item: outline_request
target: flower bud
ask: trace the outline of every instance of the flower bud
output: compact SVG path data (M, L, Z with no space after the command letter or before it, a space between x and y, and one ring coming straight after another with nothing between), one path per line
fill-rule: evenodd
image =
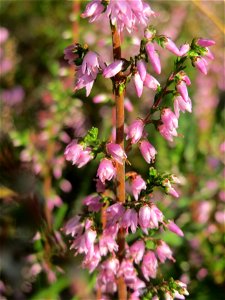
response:
M106 78L110 78L114 76L122 70L123 66L123 61L121 60L115 60L115 61L105 68L103 72L103 76Z
M149 59L155 72L158 74L162 73L161 72L161 65L158 53L155 50L153 43L149 42L146 45L146 51Z

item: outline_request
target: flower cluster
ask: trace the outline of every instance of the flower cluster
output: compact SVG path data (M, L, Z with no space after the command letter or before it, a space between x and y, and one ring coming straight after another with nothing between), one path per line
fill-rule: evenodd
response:
M192 112L192 104L188 94L188 87L192 83L184 70L188 59L197 67L197 61L205 56L213 58L207 47L213 44L213 41L200 39L193 40L191 44L186 43L178 47L168 36L158 35L154 27L146 27L139 52L129 60L119 57L110 64L106 64L100 55L79 44L68 47L65 52L65 58L71 63L75 65L75 91L85 87L87 96L89 95L97 75L101 73L104 78L110 78L113 83L113 90L117 97L123 96L128 83L133 80L137 96L141 98L144 87L155 90L155 96L153 105L145 118L138 118L126 128L126 146L125 151L119 142L99 140L94 128L83 138L68 145L65 151L65 157L79 168L100 154L101 156L96 175L96 192L88 196L83 200L84 212L70 220L64 227L65 234L72 236L71 249L75 249L75 254L84 254L83 266L91 271L98 270L96 289L100 290L102 299L110 299L119 291L118 282L121 277L125 284L130 300L136 300L150 292L157 298L159 293L163 292L167 300L178 296L182 299L188 294L185 284L175 280L172 284L163 282L158 286L151 290L149 282L157 276L159 266L167 260L175 261L172 251L164 241L155 236L164 230L168 230L182 237L184 232L171 220L167 220L163 213L153 200L153 194L155 187L160 187L166 193L178 198L179 194L172 184L179 184L179 180L175 175L160 174L151 166L148 175L144 176L132 171L125 173L123 179L127 181L124 191L126 202L118 201L118 196L115 192L115 187L118 183L118 170L126 163L130 165L129 159L129 153L136 144L145 161L149 164L154 163L157 151L148 139L148 135L145 127L151 122L166 140L172 142L174 137L178 136L178 122L181 112ZM150 16L154 14L149 5L140 0L136 1L120 1L112 0L108 1L94 0L87 5L82 17L88 18L92 22L103 17L108 17L113 33L116 29L119 35L125 28L129 33L139 25L146 26ZM163 87L158 80L150 74L150 68L157 74L161 73L162 68L157 49L157 44L174 54L176 58L173 69ZM174 111L169 107L165 107L161 104L166 95L170 96ZM105 102L105 97L94 97L94 103ZM123 244L121 255L121 232L128 238L122 238Z

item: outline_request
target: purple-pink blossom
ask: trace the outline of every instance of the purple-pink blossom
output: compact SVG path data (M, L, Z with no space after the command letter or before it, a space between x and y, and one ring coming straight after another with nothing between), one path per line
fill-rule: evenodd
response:
M89 211L98 212L101 208L103 205L104 204L100 202L101 199L103 199L99 196L95 194L92 194L88 196L83 200L83 204L87 206Z
M113 143L109 143L107 144L106 145L106 149L109 155L111 155L112 158L118 162L118 163L123 164L123 162L127 157L127 156L122 148L119 144Z
M130 226L132 234L133 233L135 233L137 228L138 222L138 216L136 210L132 208L127 208L121 219L120 226L128 229Z
M121 60L116 60L108 66L104 68L103 75L105 78L109 78L113 77L122 70L123 66L123 61Z
M138 142L141 138L143 134L144 126L144 122L142 120L138 119L137 119L129 126L127 131L127 135L126 140L131 139L131 143L134 144Z
M143 157L144 157L145 161L150 164L152 162L154 162L155 158L155 156L157 153L156 149L146 140L142 140L139 145L139 148Z
M174 222L169 220L169 222L166 226L169 230L177 235L182 237L184 236L183 232Z
M138 176L134 176L136 177L132 179L131 184L132 193L133 193L135 200L138 200L138 198L141 192L141 190L145 190L147 187L145 182L141 176L140 175L136 175Z
M143 82L141 78L139 73L137 71L134 76L134 84L137 96L140 98L142 94L143 90Z
M148 252L144 255L141 267L142 272L146 280L149 280L149 278L155 278L156 276L158 266L158 262L156 257L153 251L146 251Z
M150 42L148 42L145 47L146 49L147 54L150 61L154 70L157 74L160 74L161 72L161 65L158 53L155 50L154 44Z
M190 98L188 96L188 100L186 101L180 96L176 96L174 99L174 111L177 118L179 118L180 112L181 110L184 113L186 111L190 112L191 114L192 110L192 103Z
M106 180L110 181L115 175L116 174L116 170L113 164L112 160L105 158L103 158L100 163L97 172L97 176L104 185Z
M93 156L90 148L83 149L83 145L82 147L79 143L78 145L76 140L73 140L66 148L64 152L64 153L66 160L71 161L72 161L73 166L75 164L79 168L83 167L85 165L92 159L93 159Z
M172 252L170 248L165 242L161 240L159 243L159 244L156 249L156 253L160 261L160 262L164 263L166 260L167 259L174 261L175 261L172 255Z
M142 81L144 82L146 77L147 72L146 65L145 61L143 60L138 60L137 65L138 72L140 76Z
M144 81L144 86L145 86L151 89L156 90L157 90L158 86L160 86L160 84L154 77L147 73Z
M86 7L84 12L80 15L84 18L89 18L89 22L93 22L99 18L103 12L105 8L104 9L104 5L102 5L101 0L93 0L89 3L88 3Z
M129 249L129 252L131 256L134 260L136 264L139 264L141 261L143 257L145 250L145 244L143 240L138 240L132 244Z
M207 47L215 45L215 41L214 40L206 39L199 38L197 41L197 44L202 47Z

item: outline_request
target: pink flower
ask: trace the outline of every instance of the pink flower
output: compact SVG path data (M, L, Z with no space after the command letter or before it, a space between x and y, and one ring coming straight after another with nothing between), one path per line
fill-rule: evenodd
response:
M115 176L116 172L116 170L111 160L106 158L103 158L100 163L97 172L97 176L104 185L106 180L110 180Z
M145 47L146 47L146 51L149 59L155 72L158 74L162 73L161 72L161 65L158 53L155 50L153 43L149 42L148 42Z
M73 166L75 163L79 169L80 168L85 165L92 159L93 159L92 153L90 149L91 148L86 148L84 151L83 148L80 144L77 144L76 140L73 140L66 148L64 153L66 160L71 161L72 161Z
M87 148L81 152L76 164L77 164L77 167L80 168L87 164L89 161L93 159L93 156L90 148Z
M125 212L121 219L120 226L126 228L132 227L131 228L132 233L135 233L136 231L138 221L138 217L137 212L133 209L128 208Z
M144 255L143 261L141 267L142 272L146 280L149 280L149 278L155 278L156 276L158 264L157 259L154 253L155 252L149 251Z
M123 66L123 61L121 60L116 60L108 66L106 67L105 68L103 72L103 76L106 78L110 78L114 76L122 70Z
M132 245L129 249L129 252L131 256L134 260L136 264L139 264L141 261L143 257L145 250L145 244L143 240L139 240L137 241L133 244Z
M171 131L172 131L178 127L178 120L176 116L171 110L170 108L166 108L162 110L161 115L161 119L164 125L165 126Z
M176 96L174 99L174 111L177 118L179 118L179 112L182 111L184 113L186 111L190 112L191 114L192 110L192 103L190 98L188 96L188 101L186 101L180 96Z
M142 155L146 161L146 162L150 164L152 160L154 163L155 157L155 156L157 153L156 149L146 140L142 140L139 145L139 149L140 149Z
M141 207L139 211L139 225L140 225L142 230L147 234L148 233L147 228L148 230L151 216L151 210L149 206L147 205L145 205Z
M183 56L187 54L187 53L190 49L190 45L189 44L185 44L181 46L179 52L180 52L179 56Z
M132 178L131 186L132 192L134 196L135 200L138 200L139 195L141 192L141 190L145 190L147 188L146 185L145 181L144 181L140 175L137 175L133 180Z
M67 222L63 229L66 235L71 235L73 237L80 236L82 233L83 229L83 225L80 221L80 216L75 216Z
M96 95L93 99L93 101L95 104L102 103L106 102L107 98L107 95L105 94L100 94Z
M134 83L137 96L140 98L142 94L143 90L143 82L138 72L136 74L135 72L134 79Z
M164 43L164 47L168 50L174 54L178 56L180 56L180 51L175 44L170 38L166 38L166 41Z
M167 259L171 259L169 260L175 261L173 257L172 256L172 252L168 245L163 241L161 240L159 245L157 246L156 253L160 261L160 262L164 263L166 260Z
M75 49L76 51L77 46L78 45L75 44L67 46L64 50L64 59L67 60L69 61L67 62L71 65L74 65L74 61L78 58L78 54L74 53Z
M118 245L116 242L116 238L118 231L118 225L113 225L109 227L104 229L102 234L99 239L99 249L102 256L108 255L106 254L109 252L118 251Z
M84 12L81 16L84 18L89 18L89 22L93 22L98 19L104 10L105 9L104 5L101 4L101 0L93 0L89 3L88 3L86 7Z
M86 197L85 198L82 203L87 206L88 206L88 210L91 211L98 212L101 208L103 205L104 204L100 202L101 199L103 199L99 196L95 194L92 194Z
M146 64L144 60L138 60L137 65L138 72L140 76L142 81L144 81L147 73Z
M159 210L155 204L151 204L150 207L150 219L148 227L152 229L157 228L158 228L159 224L159 222L162 223L163 221L163 215L161 211Z
M197 44L202 47L207 47L215 45L215 41L214 40L206 39L199 38L197 41Z
M107 7L106 12L107 16L110 17L111 23L117 27L119 32L121 32L125 29L130 33L135 29L137 24L141 24L142 25L147 26L148 21L150 16L154 14L150 7L147 3L143 3L142 0L130 1L131 0L117 1L114 0L110 1Z
M84 234L76 238L72 244L70 248L70 249L74 249L73 248L77 250L76 254L79 253L81 254L82 253L88 254L89 252L89 255L93 255L94 249L94 243L97 235L96 231L93 230L89 228L89 229L86 230Z
M178 235L179 236L183 237L184 236L183 232L174 222L169 220L169 222L166 226L170 231Z
M183 80L179 82L176 86L176 88L180 95L181 95L185 102L187 102L189 98L188 93L187 87L185 82Z
M157 90L158 86L160 86L160 84L154 77L147 73L145 78L144 85L145 86L151 89L156 90Z
M83 74L92 75L95 79L96 77L99 72L99 68L104 69L105 66L102 60L98 54L92 51L88 51L84 57L83 60L81 67L81 68Z
M97 75L96 73L94 77L92 74L88 75L89 74L83 74L80 66L76 67L76 80L74 90L74 92L83 88L86 88L86 96L88 97L90 93Z
M164 125L166 124L161 124L163 125L158 126L158 129L161 135L167 140L171 142L173 141L173 137L177 136L178 135L176 130L174 127L171 131L167 126Z
M107 226L111 226L115 224L119 221L120 221L123 216L125 212L125 208L122 204L118 203L115 203L107 208L106 212Z
M166 179L162 182L162 184L165 188L166 192L167 193L171 195L176 198L180 197L179 196L178 192L171 186L171 184L170 180Z
M99 263L101 259L101 256L98 245L94 245L94 249L93 253L87 253L82 264L82 266L88 269L89 269L90 274L91 273L95 270Z
M128 98L123 99L125 100L124 103L124 107L128 112L132 112L133 110L133 106L131 102Z
M113 159L115 159L118 163L123 164L123 162L127 157L124 151L120 145L118 144L113 143L109 143L106 145L106 149L108 153L109 154L111 155Z
M137 277L137 273L133 265L133 262L129 259L123 259L118 272L118 276L123 276L126 284L128 287L134 290L137 290L145 287L145 283L142 281Z
M126 140L131 139L131 143L134 144L138 142L141 138L143 133L144 127L144 123L143 121L138 119L139 120L135 120L128 128Z
M0 45L4 43L8 38L9 37L9 33L7 29L3 27L0 27Z
M198 58L194 61L194 64L199 71L205 75L207 74L207 67L208 63L207 62L204 58L200 57L196 57Z

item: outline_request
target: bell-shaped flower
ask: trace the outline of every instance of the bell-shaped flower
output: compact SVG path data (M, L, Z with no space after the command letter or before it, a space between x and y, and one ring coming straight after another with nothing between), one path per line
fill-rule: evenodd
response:
M136 232L136 230L138 222L138 217L137 213L134 209L128 208L125 212L121 219L120 226L128 229L130 226L132 233L134 233Z
M104 68L103 75L105 78L109 78L113 77L121 71L123 67L123 61L121 60L116 60L108 66Z
M131 139L131 144L134 144L138 142L141 138L143 134L144 126L144 122L142 121L143 120L137 119L128 127L126 140Z
M179 94L183 97L184 101L186 101L187 102L189 97L188 94L187 85L186 87L186 82L182 80L176 85L176 88Z
M155 158L155 156L157 153L156 149L146 140L142 140L139 144L139 148L143 157L144 157L145 161L150 164L152 162L154 162Z
M202 47L207 47L215 45L215 41L214 40L206 39L199 38L197 41L197 45L198 45Z
M142 94L143 90L143 82L138 72L136 72L134 76L134 84L137 96L140 98Z
M138 200L138 198L141 192L141 190L145 190L147 187L145 182L141 176L139 175L136 176L136 177L132 179L131 186L132 192L134 196L135 200Z
M160 86L160 84L154 77L147 73L145 78L144 85L145 86L151 89L156 90L157 90L158 86Z
M202 57L197 57L194 62L194 64L199 71L205 75L206 75L208 71L207 72L207 68L208 62Z
M103 205L104 204L100 202L101 199L103 199L99 196L95 194L92 194L86 197L85 198L82 203L87 206L89 211L98 212L101 208Z
M148 42L145 47L146 49L147 54L150 61L154 70L157 74L160 74L161 72L161 65L158 53L155 50L154 44L150 42Z
M146 65L145 61L143 60L138 60L137 65L138 72L140 76L142 81L144 81L146 77L147 72Z
M169 38L166 38L166 41L164 43L164 47L172 53L178 56L180 56L180 51L173 41Z
M147 228L148 230L151 216L151 210L149 206L147 205L145 205L141 207L139 211L139 216L138 221L141 228L146 235L148 233Z
M155 278L157 273L158 263L157 259L153 251L146 251L148 252L144 255L141 267L142 272L146 280L149 280L149 278Z
M143 240L138 240L132 244L129 249L129 253L134 260L136 264L139 264L141 261L143 257L145 250L145 244Z
M103 4L102 5L101 0L93 0L89 3L88 3L85 9L84 13L83 13L80 15L84 18L89 18L89 22L93 22L99 18L103 12L105 8Z
M115 175L116 174L116 170L113 164L112 160L105 158L103 158L100 163L97 172L97 176L104 185L106 180L110 181Z
M91 51L88 51L84 57L83 60L81 67L82 73L85 74L92 75L95 79L99 71L99 69L103 70L105 66L102 60L99 55L95 52Z
M156 249L156 253L160 261L160 262L164 263L166 260L167 259L171 259L169 260L175 261L172 255L172 252L168 245L163 241L161 240L159 244Z
M119 144L113 143L109 143L107 144L106 145L106 149L108 154L112 156L111 157L115 160L120 164L123 164L123 162L127 157L127 156L122 148Z
M186 101L180 96L176 96L174 99L174 111L177 118L179 118L180 113L178 112L182 111L184 113L186 111L190 112L191 114L192 110L192 103L190 98L188 98L188 101Z
M179 236L183 237L184 235L183 231L172 221L169 220L169 222L166 226L168 229L169 230Z

